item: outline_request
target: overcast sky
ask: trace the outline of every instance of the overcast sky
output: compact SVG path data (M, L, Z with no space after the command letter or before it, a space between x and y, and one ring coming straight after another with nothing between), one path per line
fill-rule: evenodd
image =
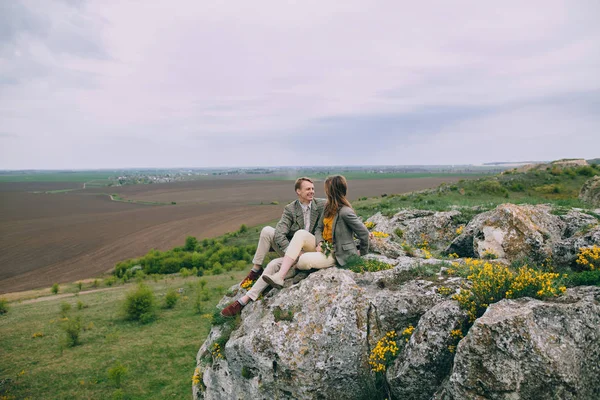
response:
M600 156L600 1L586 1L302 1L94 0L0 0L0 169L69 168L404 164L458 164Z

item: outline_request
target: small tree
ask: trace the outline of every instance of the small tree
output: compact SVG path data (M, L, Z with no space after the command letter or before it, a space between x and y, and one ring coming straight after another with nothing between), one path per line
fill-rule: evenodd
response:
M200 290L204 290L204 289L207 284L207 280L203 278L199 280L198 283L200 287Z
M127 374L127 368L117 361L113 365L113 367L109 368L107 372L108 377L112 380L117 388L121 388L121 381L123 377Z
M62 302L60 306L61 308L61 314L63 318L67 316L69 311L71 310L71 306L70 304L66 302Z
M200 292L199 291L196 295L194 305L194 309L196 313L196 314L200 314L203 312L202 301L202 293Z
M0 315L5 314L8 312L9 308L7 299L3 298L0 298Z
M174 308L178 300L179 296L177 292L173 288L169 288L165 296L164 304L164 308L170 309Z
M195 237L191 236L188 236L186 239L184 247L185 252L186 251L193 251L195 250L197 245L198 245L198 241Z
M66 343L68 347L73 347L80 344L79 338L81 331L81 321L80 317L76 317L76 318L68 320L63 327L66 334Z
M155 297L151 289L147 286L143 284L139 284L137 288L127 294L124 309L127 319L139 321L145 323L152 321L154 319L156 306Z
M58 294L59 290L59 286L58 283L54 283L51 288L51 292L54 294Z

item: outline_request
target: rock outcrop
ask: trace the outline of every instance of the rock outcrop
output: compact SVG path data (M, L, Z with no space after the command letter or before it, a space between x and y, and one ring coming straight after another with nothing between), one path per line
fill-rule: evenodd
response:
M231 334L218 357L210 357L213 346L228 328L215 325L198 354L198 366L203 388L193 387L197 399L314 399L353 399L368 398L369 383L374 379L368 363L370 352L381 337L391 330L399 332L412 325L416 328L407 343L400 343L398 357L385 373L389 389L396 399L514 399L595 399L600 390L600 364L600 287L583 287L569 289L565 295L553 301L542 301L530 299L504 300L492 305L460 341L452 334L467 326L467 316L449 296L437 293L445 285L451 294L461 286L461 278L447 279L438 274L429 280L414 279L410 272L419 267L413 258L403 257L395 268L374 273L357 274L334 268L310 274L308 278L291 287L272 291L263 299L249 305L243 310L240 323ZM431 264L439 264L438 260L424 260ZM226 297L223 306L233 299Z
M456 229L460 226L456 219L461 213L457 211L438 212L426 210L410 210L401 211L390 218L383 216L380 212L374 215L366 221L375 223L374 230L387 233L407 243L412 246L419 246L425 239L430 247L445 247L456 235Z
M545 205L524 205L502 204L495 209L478 215L469 222L462 234L455 239L446 250L447 253L455 253L462 257L483 257L485 252L492 252L498 257L510 262L529 257L535 261L540 262L552 256L552 244L562 239L566 226L565 222L558 217L550 213L550 207Z
M545 302L531 299L503 300L490 306L484 315L475 322L468 334L458 345L452 372L448 381L435 397L442 399L569 399L590 400L600 398L600 362L600 287L579 287L568 291L566 295L554 302Z
M457 309L455 301L436 312L435 306L447 299L435 290L443 284L424 280L408 280L411 270L419 266L415 259L406 258L393 269L372 273L359 274L335 268L315 272L295 286L280 290L274 290L263 300L248 305L242 312L241 324L231 335L222 351L223 357L213 360L210 366L203 365L214 344L223 333L223 327L215 326L198 354L198 366L206 389L195 394L206 399L229 399L248 398L259 399L288 398L292 399L333 398L355 399L364 389L364 381L370 376L368 361L370 350L387 331L405 329L410 325L417 326L423 315L429 312L430 326L439 318L447 307ZM445 285L458 289L460 281L455 279ZM414 352L426 350L416 345ZM425 357L420 369L427 368ZM421 373L414 368L415 379ZM226 298L223 305L234 299ZM430 264L440 263L431 259Z
M377 238L374 249L381 253L365 256L390 264L390 269L360 274L334 267L309 274L305 272L285 281L284 289L270 291L243 309L241 318L214 325L197 355L197 372L202 383L194 386L194 398L215 399L349 399L380 398L383 393L371 391L384 377L386 394L396 399L600 399L600 287L580 287L569 289L563 295L544 301L527 298L494 302L472 326L465 312L451 296L462 288L469 288L472 283L457 276L447 276L441 272L452 267L448 261L421 258L427 252L411 251L418 257L407 257L399 243L399 233L414 247L422 242L421 228L431 243L447 243L453 238L446 252L478 258L487 250L499 256L505 264L524 258L540 262L552 256L556 265L577 268L575 261L580 248L600 245L600 227L596 216L575 210L557 217L547 205L520 205L504 204L475 216L456 238L457 212L441 213L416 210L401 212L390 218L377 214L368 220L377 224L374 230L390 234L390 238ZM398 339L398 355L383 375L376 375L371 369L369 356L379 340L392 330L399 333L412 326L412 336ZM246 293L236 284L217 306L222 307Z
M600 176L595 176L585 182L580 192L579 197L582 201L597 207L600 206Z

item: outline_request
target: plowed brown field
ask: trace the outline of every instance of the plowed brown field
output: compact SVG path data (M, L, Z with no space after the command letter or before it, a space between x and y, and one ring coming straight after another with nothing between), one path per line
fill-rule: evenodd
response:
M200 239L217 236L238 229L242 223L250 226L273 221L280 217L284 205L295 198L292 181L270 181L219 179L164 184L140 185L112 188L98 188L51 194L31 192L78 188L82 186L71 183L0 183L0 293L19 291L48 286L56 282L67 282L96 276L112 268L117 261L142 255L152 248L164 250L183 244L186 236L192 235ZM349 182L349 196L351 200L364 196L376 196L385 193L402 193L436 186L442 182L455 181L459 178L424 178L420 179L393 179L357 180ZM168 203L168 205L146 205L113 201L106 193L115 193L126 199ZM324 197L322 183L315 184L318 197ZM271 201L278 201L280 205L271 205Z

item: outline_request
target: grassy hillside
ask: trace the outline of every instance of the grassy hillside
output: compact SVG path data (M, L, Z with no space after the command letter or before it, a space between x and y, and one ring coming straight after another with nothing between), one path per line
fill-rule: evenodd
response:
M358 213L363 217L368 217L379 211L387 215L392 215L402 208L412 208L442 211L459 208L465 209L477 206L479 211L491 209L502 203L529 204L549 203L559 207L576 207L585 208L589 207L578 199L579 192L584 182L592 176L600 174L600 165L582 167L555 167L542 170L532 170L525 172L518 172L514 170L507 171L502 174L473 180L462 180L455 184L442 185L435 189L422 191L404 195L388 195L372 198L363 198L353 204ZM464 210L467 215L470 210Z
M126 293L136 287L135 282L101 291L85 293L66 298L47 297L38 302L10 303L8 313L0 316L0 330L2 339L0 348L0 399L107 399L116 398L139 399L191 398L191 378L195 365L195 355L210 329L213 310L228 287L241 280L248 271L237 271L217 276L183 278L178 276L166 276L156 282L146 281L153 290L160 305L168 288L183 288L184 292L173 309L159 309L157 319L150 324L142 325L137 322L127 321L122 317L122 307ZM80 336L81 344L68 348L65 343L66 334L62 327L77 317L81 318L82 331ZM122 380L122 388L120 392L111 378L107 371L120 362L127 370ZM196 313L195 304L199 296L202 312ZM70 310L62 313L63 304L69 304ZM199 284L200 280L207 281L203 289Z

